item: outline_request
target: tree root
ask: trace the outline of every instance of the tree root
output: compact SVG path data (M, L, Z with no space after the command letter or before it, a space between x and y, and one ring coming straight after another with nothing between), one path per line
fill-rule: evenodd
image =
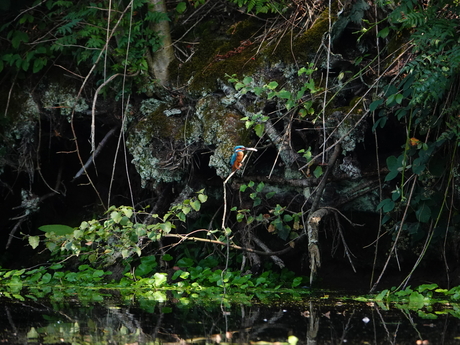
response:
M320 183L317 188L316 195L309 213L307 224L308 240L308 246L310 265L310 285L311 285L317 270L321 265L321 260L320 251L318 246L319 234L319 223L324 216L328 214L328 210L323 208L319 209L318 208L323 192L327 182L327 179L341 151L341 145L337 144L332 155L329 160L327 168Z

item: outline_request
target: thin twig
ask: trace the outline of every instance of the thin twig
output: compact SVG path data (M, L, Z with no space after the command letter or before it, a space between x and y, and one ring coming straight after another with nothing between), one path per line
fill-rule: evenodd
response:
M81 176L88 168L94 161L94 160L101 151L102 149L105 145L110 137L114 134L117 129L116 127L110 130L104 137L101 141L96 149L91 155L88 159L87 161L82 167L75 175L72 180L74 180Z
M399 225L399 228L392 247L389 253L388 254L387 259L381 272L377 280L374 284L370 290L371 294L376 288L380 281L383 276L383 275L386 270L392 255L395 249L400 235L402 231L403 227L406 217L410 205L417 179L417 177L415 177L410 193L408 198L406 207L401 221Z

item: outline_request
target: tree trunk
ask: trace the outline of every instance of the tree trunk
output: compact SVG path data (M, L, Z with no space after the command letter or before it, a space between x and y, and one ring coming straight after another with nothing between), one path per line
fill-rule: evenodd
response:
M169 70L168 72L169 64L174 60L174 55L170 31L169 21L163 20L153 26L154 31L157 32L162 42L162 47L156 51L148 52L148 55L153 55L152 61L149 61L149 69L151 74L164 86L169 83ZM151 10L157 12L167 13L166 5L164 0L150 0L152 5Z

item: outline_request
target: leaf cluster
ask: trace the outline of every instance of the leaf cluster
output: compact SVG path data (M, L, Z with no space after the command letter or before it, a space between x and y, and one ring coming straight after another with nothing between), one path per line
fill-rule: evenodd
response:
M277 193L274 191L263 191L267 189L263 182L256 184L252 180L247 184L240 185L240 192L246 194L252 202L251 209L239 209L234 206L231 210L236 213L236 219L238 223L244 221L247 225L252 227L263 226L270 233L275 234L283 240L292 240L298 237L301 229L301 213L290 212L287 208L277 204L271 207L269 200Z
M63 65L68 68L77 65L87 68L100 60L95 72L111 74L122 72L127 68L129 74L133 74L142 71L147 71L146 49L156 50L160 48L161 41L157 33L153 29L152 24L169 19L164 13L155 12L149 9L149 0L134 0L131 8L123 8L123 3L104 1L92 2L88 0L82 1L56 1L52 0L42 1L36 0L30 11L24 11L14 20L8 22L0 27L0 35L4 38L0 44L0 72L5 69L14 73L38 73L52 62ZM105 54L105 59L101 59L101 54Z
M274 0L228 0L232 3L235 4L239 7L246 7L246 10L248 13L253 12L256 14L265 13L284 13L288 7L289 2L282 0L272 1Z
M406 141L402 147L401 154L388 157L386 162L389 171L384 182L399 181L389 197L381 201L377 208L385 213L382 223L391 221L395 230L403 223L402 230L408 232L414 240L422 239L429 224L434 224L434 231L436 235L459 226L459 214L451 214L447 218L446 200L450 200L451 192L448 186L453 177L457 156L456 149L460 138L458 129L459 125L457 114L459 106L457 89L452 87L458 82L460 67L460 52L457 35L459 24L457 20L452 20L452 16L457 17L460 11L458 6L442 2L431 3L427 8L421 8L417 1L407 0L402 2L389 17L394 30L399 34L405 30L411 30L411 42L413 46L410 59L402 70L404 77L400 80L385 86L384 97L376 100L369 107L378 115L373 127L374 131L385 126L390 116L394 116L398 121L405 123L407 135ZM401 215L405 209L409 218L402 222L397 220ZM415 185L406 182L413 180Z
M390 289L386 289L379 293L374 299L379 305L385 309L388 309L389 304L403 310L412 310L418 312L419 317L426 319L436 319L445 314L451 314L457 318L460 316L460 311L456 302L460 300L460 287L458 286L448 289L444 289L433 283L434 284L423 284L415 288L408 287L402 290L398 290L394 287ZM445 304L449 303L454 308L450 308L441 310L435 306L440 303Z
M106 211L106 218L84 221L76 228L56 224L39 227L45 234L41 241L52 254L59 257L70 255L79 256L81 262L87 261L94 265L98 264L104 266L113 264L119 259L125 259L135 256L141 256L142 249L150 243L159 241L164 235L168 234L175 228L177 223L185 222L188 214L193 211L199 211L202 203L206 202L207 198L203 191L199 191L196 197L184 200L181 204L175 205L163 217L156 214L150 215L157 221L151 225L137 220L149 215L144 211L138 212L127 206L116 207L112 206ZM35 249L40 243L40 236L29 236L29 244Z

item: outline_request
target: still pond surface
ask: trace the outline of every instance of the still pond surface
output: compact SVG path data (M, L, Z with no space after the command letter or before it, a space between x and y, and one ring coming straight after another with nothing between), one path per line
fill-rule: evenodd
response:
M295 303L277 302L268 306L256 302L250 303L223 304L218 302L202 304L199 300L188 299L186 304L177 299L162 301L136 298L121 302L114 299L84 302L70 299L55 301L0 299L0 343L13 344L153 344L175 345L196 344L252 344L256 345L351 344L460 344L460 320L457 316L458 306L444 305L439 310L415 311L402 307L391 307L371 302L359 302L325 296L315 298L303 298Z

